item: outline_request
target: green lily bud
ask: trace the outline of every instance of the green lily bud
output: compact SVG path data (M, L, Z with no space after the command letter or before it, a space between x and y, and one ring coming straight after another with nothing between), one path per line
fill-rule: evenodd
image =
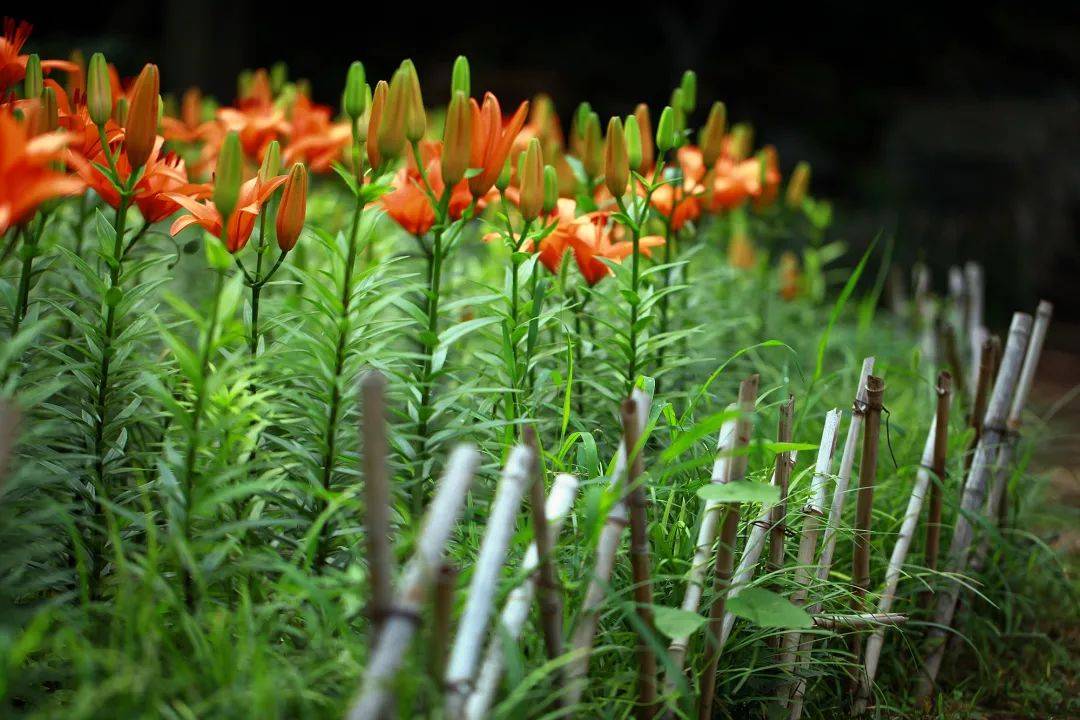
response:
M88 112L92 121L102 128L112 115L113 107L112 89L105 57L100 53L95 53L91 58L88 68L87 79L87 100Z
M40 98L43 88L43 77L40 57L36 54L30 54L27 58L25 69L24 97L28 99L36 99Z
M346 81L343 106L346 114L354 121L362 116L366 107L365 80L365 70L363 64L359 61L354 61L349 68Z
M547 214L551 213L556 207L559 196L558 189L558 177L556 169L551 165L545 165L543 173L543 191L544 195L543 206L543 212Z
M456 59L453 66L452 74L451 97L453 97L457 92L461 92L466 98L470 97L471 91L471 79L470 66L467 59L464 55L460 55Z
M243 157L238 134L233 130L227 134L218 158L214 176L213 201L222 218L223 226L227 226L230 218L237 205L240 189L243 179Z
M512 175L512 169L509 157L505 162L502 170L496 181L495 186L500 192L504 192L509 186Z
M281 91L287 82L288 78L288 71L287 66L284 62L280 61L273 64L270 69L270 83L272 91L275 95Z
M582 156L582 160L587 176L593 178L600 176L603 171L603 139L598 115L591 111L584 125L584 140Z
M266 148L259 172L259 177L260 181L265 183L280 174L281 168L281 156L280 145L278 141L274 140Z
M123 97L118 98L113 109L112 118L116 123L122 126L126 125L129 107L129 102L127 98L122 96Z
M59 126L58 106L56 93L53 87L45 87L41 94L41 99L44 122L44 131L51 132L57 130Z
M692 70L686 70L683 75L680 83L681 99L682 103L681 108L686 114L692 113L696 107L697 87L697 80L696 73Z
M642 161L642 141L640 128L636 115L631 115L626 118L624 127L624 131L626 142L626 149L629 163L629 167L633 170L640 168Z
M580 103L576 111L575 116L574 126L580 139L585 139L586 135L586 127L589 119L593 114L590 103L585 101Z
M426 116L417 71L411 60L406 59L402 64L402 68L405 72L405 81L406 122L405 129L406 137L410 142L415 143L422 139L426 129Z
M656 144L657 148L661 153L665 153L675 146L676 139L675 124L675 113L671 106L666 106L661 113L657 126L656 139Z

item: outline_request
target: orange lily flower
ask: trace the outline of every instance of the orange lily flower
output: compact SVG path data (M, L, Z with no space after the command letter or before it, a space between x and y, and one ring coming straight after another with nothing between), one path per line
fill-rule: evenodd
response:
M174 142L191 143L200 140L203 136L205 125L202 120L202 96L197 88L189 88L182 96L180 112L180 117L176 118L163 116L161 122L163 135L167 141Z
M69 163L76 164L78 159L90 161L101 153L100 134L97 127L90 118L86 100L85 91L74 91L70 96L54 81L50 79L45 81L46 86L52 87L56 94L60 127L70 134L70 141L67 146ZM105 125L105 134L109 144L122 142L125 131L111 118Z
M576 220L576 231L570 239L577 263L583 277L591 287L613 272L603 260L620 262L633 253L633 243L629 240L612 241L614 231L609 221L610 212L598 211L582 216ZM666 242L661 236L646 236L639 239L640 252L647 257L651 257L651 248L661 246Z
M55 170L55 164L63 162L65 147L71 138L67 133L53 132L30 137L27 125L16 120L10 112L2 111L0 115L0 234L29 220L40 204L52 198L76 194L82 191L86 184L80 179Z
M397 171L393 181L394 190L381 197L380 201L387 213L405 230L415 235L423 235L435 224L435 211L422 184L423 180L413 155L409 155L407 165ZM446 189L442 178L441 167L442 141L428 140L420 142L420 153L430 188L437 198L441 198ZM459 219L472 202L468 180L462 180L452 190L448 208L449 216L453 219ZM477 207L483 206L478 202Z
M576 203L573 199L559 198L556 207L545 220L556 222L556 227L540 241L538 252L539 262L553 274L558 274L565 254L571 247L572 239L579 230L580 224L576 216ZM528 238L521 246L522 252L534 252L534 242ZM484 236L484 242L492 242L502 237L499 233L491 232ZM508 200L511 194L508 190Z
M0 37L0 96L5 95L7 90L24 79L28 55L20 53L32 30L32 25L25 21L17 22L11 18L3 18L3 33ZM44 73L58 68L66 72L79 72L79 66L71 61L55 60L41 60L41 66Z
M528 101L522 102L510 120L504 125L498 100L492 93L486 92L481 107L474 99L470 100L473 117L472 132L473 130L469 167L479 169L480 173L468 179L469 188L475 198L479 199L486 195L494 184L502 170L514 143L525 122L529 107Z
M344 151L349 147L352 137L350 124L346 122L331 122L332 112L329 107L315 104L304 95L299 95L291 110L291 128L284 152L283 161L288 165L298 161L305 163L312 172L328 172L335 161L341 158Z
M799 294L801 276L798 257L792 251L785 251L780 257L778 270L780 282L780 295L783 300L790 301L796 298Z
M178 210L180 205L172 198L176 193L199 199L207 197L210 189L204 185L189 184L184 162L176 153L161 154L164 138L158 136L138 181L135 185L133 199L147 223L159 222ZM120 196L110 180L101 171L96 165L107 166L107 159L100 153L93 160L94 164L80 163L77 167L79 174L104 201L114 208L119 206ZM131 175L131 166L126 153L121 153L116 160L116 169L122 181L126 182Z
M197 224L223 241L231 254L240 251L246 244L253 230L262 206L279 186L287 180L288 175L281 175L264 182L257 176L241 185L237 207L230 217L226 228L220 213L210 200L200 203L193 196L177 193L169 193L165 196L190 213L176 219L170 229L170 234L174 236L189 226ZM209 186L204 186L207 194L211 191Z
M768 145L761 151L764 167L761 167L762 159L758 158L760 179L759 183L761 187L760 193L754 199L755 207L761 208L772 204L778 197L781 180L781 174L779 168L778 155L774 146Z
M239 100L236 107L223 107L218 110L217 117L223 127L220 137L221 142L229 131L237 131L245 155L260 163L267 145L274 140L280 139L289 133L290 127L285 117L285 111L274 104L268 78L265 72L256 72L247 95ZM220 136L217 132L207 139L207 145ZM220 149L220 141L213 148L213 158Z

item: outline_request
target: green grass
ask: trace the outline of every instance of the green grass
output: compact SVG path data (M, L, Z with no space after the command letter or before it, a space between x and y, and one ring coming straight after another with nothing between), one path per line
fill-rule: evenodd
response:
M577 473L582 489L557 546L568 628L573 628L591 572L595 542L610 501L604 472L619 440L618 403L625 389L626 267L596 287L587 318L575 323L573 299L583 292L574 267L552 278L531 332L504 335L510 257L503 247L481 243L482 222L466 228L444 274L434 398L425 438L420 436L424 261L384 217L363 229L356 274L345 278L351 201L327 183L314 194L302 245L262 294L265 346L255 360L247 353L247 291L234 279L224 281L214 316L215 279L197 248L154 235L127 266L104 419L96 411L102 357L100 255L74 256L73 206L52 213L26 322L0 353L2 388L25 412L16 463L0 494L0 714L5 717L340 718L363 674L368 638L356 389L363 368L378 368L389 377L397 559L409 558L419 523L413 497L424 498L454 442L478 444L485 460L447 554L460 568L459 591L467 586L508 436L506 399L516 372L507 345L534 343L521 413L537 422L547 470ZM817 444L826 410L850 408L862 356L874 354L888 386L873 524L872 593L879 589L932 415L931 368L919 355L912 330L881 313L857 290L879 273L880 253L869 257L861 286L834 246L805 248L808 293L794 302L780 301L771 263L744 272L727 266L724 250L731 227L719 217L686 234L673 267L643 263L641 358L647 385L658 384L645 452L655 604L678 607L700 520L696 490L709 480L718 416L735 397L739 380L753 371L762 375L755 437L774 438L778 404L796 395L795 442ZM973 717L987 707L1021 717L1076 713L1077 613L1075 574L1041 541L1043 498L1024 465L1016 472L1012 527L994 539L995 555L959 628L969 638L943 674L942 717ZM581 717L622 718L633 712L636 632L628 557L621 554L606 597ZM739 621L720 662L718 717L774 717L774 687L786 678L765 644L774 631ZM924 570L919 536L894 609L916 614L907 627L889 632L875 697L882 716L907 715L924 623L912 600L933 579ZM554 673L534 622L519 644L508 648L507 678L494 717L553 717ZM805 718L834 718L847 711L845 643L825 633L812 659ZM416 641L397 685L399 716L439 715L441 688L426 673L430 644ZM846 611L852 542L843 531L832 576L809 591L830 612ZM955 517L966 433L959 405L953 407L945 521ZM781 210L755 217L755 237L767 255L800 245ZM522 578L514 571L532 533L523 509L500 589L500 600ZM793 477L790 521L797 530L815 453L803 451ZM789 593L796 542L791 541L786 568L753 584ZM767 481L774 455L761 443L749 456L752 479ZM669 333L658 333L658 288L671 272ZM8 314L18 266L3 266L0 293ZM111 224L102 216L84 244L110 243ZM687 661L696 673L706 661L700 632ZM94 432L103 425L104 459L94 454ZM693 714L692 691L671 706Z

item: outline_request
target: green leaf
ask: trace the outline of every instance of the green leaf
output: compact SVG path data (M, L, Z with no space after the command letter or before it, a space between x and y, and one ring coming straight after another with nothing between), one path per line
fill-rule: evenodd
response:
M796 629L809 628L813 625L811 617L801 608L796 606L781 596L766 589L753 587L744 589L737 596L727 599L727 609L734 615L745 619L761 627Z
M680 433L664 452L662 457L665 462L670 462L691 447L704 436L710 436L718 431L725 421L738 419L740 412L736 410L727 410L707 417L685 432Z
M742 480L722 484L718 483L707 484L698 489L697 494L699 498L708 501L728 503L762 503L766 505L772 505L779 501L780 492L778 487L763 483Z
M706 622L706 618L699 614L680 609L663 606L653 605L655 628L670 639L674 639L689 636L695 632Z

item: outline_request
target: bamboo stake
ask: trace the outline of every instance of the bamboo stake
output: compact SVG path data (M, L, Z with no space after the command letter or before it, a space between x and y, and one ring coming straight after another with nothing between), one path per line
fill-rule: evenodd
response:
M473 682L483 645L484 636L490 621L500 573L515 526L515 518L519 510L526 486L531 477L530 468L534 460L532 451L523 444L513 448L505 466L489 511L487 524L468 590L468 598L451 652L445 677L446 691L446 718L455 719L463 716L465 701L473 689Z
M1018 443L1023 411L1027 403L1053 312L1053 306L1050 302L1041 301L1037 309L1029 342L1006 424L1007 437L997 463L997 469L991 481L991 487L986 512L989 519L1000 520L1000 511L1007 497L1006 490ZM983 537L973 565L976 572L981 571L989 552L990 537Z
M920 465L903 520L890 559L885 578L885 586L878 603L877 614L885 614L891 611L903 568L918 525L923 503L932 481L931 466L939 481L943 480L944 474L937 474L942 465L938 463L938 447L947 440L949 388L947 373L941 373L937 387L938 399L935 415L928 431ZM855 715L864 712L869 701L870 689L873 685L884 642L884 628L876 628L869 638L866 648L865 673L861 678L855 708ZM945 408L941 409L943 397Z
M726 503L726 511L721 525L719 545L717 551L714 580L714 597L708 624L710 642L708 650L709 659L699 681L699 701L698 714L699 720L709 720L712 716L712 708L715 695L716 673L721 650L720 637L726 605L726 596L731 580L734 553L740 513L740 503ZM736 425L736 437L733 450L738 451L748 447L753 426L753 415L756 404L759 376L754 374L740 384L739 403L740 416ZM740 480L745 476L749 457L744 453L735 456L728 465L727 482Z
M968 423L973 431L972 439L965 454L965 475L969 471L974 454L974 450L981 438L983 430L983 421L990 392L994 380L996 363L995 358L1000 345L1000 340L995 336L987 336L981 346L978 363L978 371L971 413L968 418Z
M896 613L859 613L850 615L818 614L812 618L815 627L826 629L838 629L853 628L857 629L874 628L881 629L887 626L894 626L906 623L908 619L907 615Z
M586 592L577 626L572 637L571 645L574 655L566 667L567 692L565 705L572 708L579 703L586 683L589 662L599 618L599 612L607 592L608 585L614 566L617 551L624 529L629 523L627 506L624 498L620 498L609 511L597 545L593 574ZM634 389L632 396L637 407L635 415L639 426L639 433L644 433L652 399L640 389ZM612 488L619 488L627 468L627 450L624 442L620 441L609 483Z
M446 562L440 568L434 591L431 654L429 672L432 678L437 684L441 684L445 674L446 664L452 631L452 621L453 599L459 573L458 567L452 563Z
M915 291L915 305L920 333L920 344L922 356L927 363L929 367L936 367L939 361L939 356L936 329L937 309L930 294L930 270L924 263L918 263L913 269L913 275Z
M969 336L970 357L973 364L972 375L978 372L977 364L983 340L987 332L984 326L984 284L982 267L978 263L967 262L964 269L967 289L967 325Z
M770 573L779 571L784 563L786 532L787 498L792 467L789 451L777 454L775 475L776 483L780 490L780 500L772 508L770 515L770 553L768 567ZM794 406L794 397L789 395L788 399L780 408L777 435L778 442L791 443Z
M984 434L977 447L971 469L966 481L964 494L955 525L945 567L949 574L962 574L967 568L974 532L971 517L982 509L985 499L988 481L993 471L993 466L1004 436L1004 421L1015 391L1032 324L1032 316L1017 312L1013 317L1005 350L984 420ZM950 583L939 592L933 619L934 624L928 633L926 658L916 693L916 699L927 700L933 691L938 671L944 656L946 633L951 626L960 590L959 583Z
M361 383L362 397L362 427L366 530L371 588L370 615L372 620L371 647L375 646L388 609L393 601L393 588L394 562L391 538L391 492L387 464L387 442L385 412L385 379L377 370L365 375Z
M541 625L548 659L554 659L563 654L562 593L552 554L554 542L549 531L545 503L544 467L534 427L527 425L524 431L525 442L533 452L532 480L530 484L530 501L534 531L534 543L538 552L537 591Z
M803 511L804 520L798 550L794 580L797 588L791 597L791 602L800 607L806 604L809 587L814 571L814 557L816 553L819 533L824 514L827 478L831 469L842 413L838 408L827 413L818 452L814 474L811 481L811 492ZM801 633L796 630L783 635L783 651L780 657L780 668L789 668L793 666L798 648ZM791 683L783 683L778 693L780 704L786 705L790 695Z
M720 502L703 500L701 525L681 607L682 611L694 613L698 612L703 591L705 574L716 537L720 515ZM717 444L717 457L714 462L711 483L724 483L735 433L735 420L728 420L722 424ZM668 651L670 668L665 683L665 691L670 695L678 686L678 674L682 673L689 644L689 634L672 639Z
M631 454L628 473L626 498L629 506L630 551L636 611L644 629L644 633L639 632L639 640L637 649L638 671L638 700L637 717L644 719L650 718L655 714L657 670L657 661L650 644L654 628L650 549L648 537L647 502L644 486L641 481L643 470L643 448L639 447L640 433L636 416L636 405L633 399L627 398L622 405L623 443Z
M0 490L2 490L5 483L11 459L17 439L21 416L16 406L6 401L0 401Z
M360 691L347 714L347 720L376 720L381 718L390 696L391 686L419 622L421 603L435 579L443 557L448 539L464 504L465 497L479 461L479 455L473 447L459 446L451 454L418 536L416 552L404 570L394 604L384 624L377 643L369 659Z
M852 417L849 425L823 539L817 570L817 580L820 584L826 581L830 573L841 521L843 508L854 463L857 445L862 435L867 400L866 379L873 373L874 357L868 357L863 360L858 386L852 408ZM799 676L792 694L789 716L790 720L797 720L801 718L807 681L805 677ZM804 634L799 643L799 665L808 665L816 636ZM812 615L821 611L821 602L815 602L808 611Z
M943 498L943 489L946 477L946 468L949 408L951 397L951 377L946 371L939 374L936 391L937 399L934 428L936 433L933 440L932 467L936 480L930 485L925 547L925 565L932 575L937 572L940 541ZM931 594L925 594L924 607L928 607Z
M480 671L477 677L476 689L467 700L466 717L470 720L481 720L487 716L501 679L505 666L504 643L517 641L525 625L533 598L537 593L539 578L536 571L540 563L540 554L535 538L526 552L522 564L522 572L528 575L527 579L510 593L499 619L498 628L489 642ZM568 474L561 474L556 477L545 504L548 534L553 544L572 506L578 485L577 478Z
M873 497L877 469L882 403L885 386L881 378L871 375L867 380L867 393L866 418L860 468L855 520L852 579L852 609L856 612L864 612L865 598L870 586L870 571L871 529ZM854 633L850 642L856 666L860 663L862 652L862 636Z
M948 273L949 305L948 322L955 329L954 337L958 335L964 338L968 338L967 325L967 289L963 271L959 266L950 266Z
M943 347L947 364L958 396L962 398L967 398L965 378L963 372L963 368L956 340L956 333L953 326L948 321L940 324L941 343Z

